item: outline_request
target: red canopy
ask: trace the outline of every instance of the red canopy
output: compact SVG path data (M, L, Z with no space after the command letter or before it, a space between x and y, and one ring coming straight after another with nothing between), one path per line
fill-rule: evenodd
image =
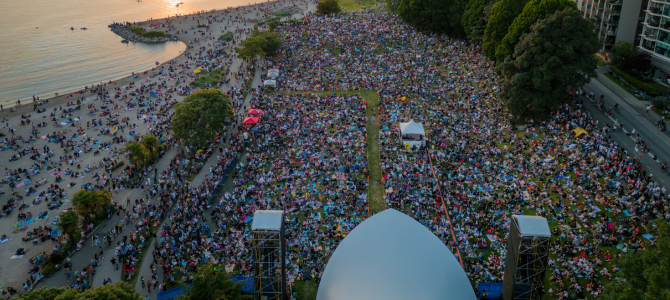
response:
M257 117L247 117L243 122L243 124L257 124L259 122L259 118Z
M155 26L162 25L162 23L156 22L155 23L151 23L152 26Z
M259 109L251 109L249 112L250 115L261 115L262 113L263 112Z

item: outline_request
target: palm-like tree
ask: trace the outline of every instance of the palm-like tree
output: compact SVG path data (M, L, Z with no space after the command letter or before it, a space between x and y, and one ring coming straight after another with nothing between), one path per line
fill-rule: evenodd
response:
M70 210L60 216L60 220L58 226L63 233L65 235L69 237L77 231L79 227L79 215L74 211Z
M147 135L142 139L141 144L150 154L151 158L154 158L159 146L158 139L153 135Z
M125 149L129 154L129 159L134 166L137 167L142 167L146 161L147 159L147 149L140 144L136 142L132 142L127 145Z
M72 203L75 210L87 220L109 205L111 202L111 194L108 190L94 191L89 191L81 190L75 194L72 199Z

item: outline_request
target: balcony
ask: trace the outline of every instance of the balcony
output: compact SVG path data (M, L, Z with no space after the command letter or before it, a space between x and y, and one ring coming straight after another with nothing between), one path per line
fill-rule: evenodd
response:
M616 34L616 32L612 31L608 31L607 34L609 36L615 36Z
M660 24L660 22L658 21L648 20L645 24L648 26L658 28Z
M620 16L621 14L621 10L616 10L618 11L614 11L610 12L610 16Z

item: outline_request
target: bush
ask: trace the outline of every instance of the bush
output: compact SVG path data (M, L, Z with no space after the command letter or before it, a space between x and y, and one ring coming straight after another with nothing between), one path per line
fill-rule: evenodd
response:
M611 70L618 74L622 78L627 82L632 85L636 88L646 93L650 96L663 96L668 94L668 88L658 83L652 82L644 82L621 70L614 66L610 65Z
M321 0L317 5L317 14L325 15L328 14L336 14L341 12L341 9L337 0Z
M137 35L149 38L163 37L167 35L167 34L161 31L149 31L147 32L144 28L136 26L125 26L129 29L133 31Z
M228 33L221 35L219 38L220 41L231 41L233 39L234 35L233 33Z
M52 275L56 272L56 268L54 263L49 263L45 265L41 273L45 276L47 277Z
M275 27L276 28L278 21L276 20L274 20L268 23L269 28L268 26L270 32L274 32Z
M283 12L283 11L281 12L277 12L273 13L274 16L281 17L289 16L292 14L288 12Z
M59 252L55 252L50 255L49 260L50 263L59 264L64 260L63 256Z

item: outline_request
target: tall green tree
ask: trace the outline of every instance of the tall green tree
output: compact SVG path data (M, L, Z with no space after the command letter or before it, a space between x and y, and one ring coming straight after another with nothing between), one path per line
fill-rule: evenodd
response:
M625 280L621 281L616 280L605 286L604 292L601 298L607 300L619 300L636 299L645 300L666 299L670 299L670 281L668 281L668 274L670 274L670 225L662 219L658 219L654 224L658 228L650 233L656 237L654 244L643 251L624 253L621 258L615 259L614 264L621 269L617 276Z
M524 35L515 49L514 55L507 57L497 70L501 75L500 85L502 90L501 97L512 117L511 122L515 124L522 123L529 119L540 121L549 120L550 114L567 101L566 89L570 87L577 88L581 87L596 75L597 64L592 56L599 48L599 42L590 22L582 17L580 12L568 8L549 16L532 26L530 33Z
M626 59L632 56L635 51L635 49L634 45L629 42L623 41L619 41L611 48L610 52L615 55L618 59Z
M462 18L461 23L467 37L471 40L475 42L479 42L483 41L484 33L486 26L487 21L486 10L487 5L489 5L492 0L473 0L468 2Z
M449 35L461 37L465 36L465 32L461 24L461 20L467 4L466 0L400 0L397 7L398 15L406 22L420 30L442 33Z
M325 15L332 14L336 14L341 12L341 9L337 0L321 0L317 5L316 10L317 14Z
M222 267L209 263L207 263L200 266L197 271L193 276L193 285L186 288L186 292L179 297L178 300L195 300L206 299L229 300L250 300L253 298L249 295L243 295L241 284L233 283L229 274L220 268Z
M149 154L146 148L140 143L135 142L131 142L126 146L125 150L128 154L129 161L137 168L142 168L149 158Z
M18 300L113 300L141 300L143 299L133 286L120 280L117 284L109 284L101 286L97 286L82 292L77 289L71 289L70 287L50 288L45 287L25 293L18 298Z
M82 189L78 192L72 197L72 204L76 212L80 214L86 220L90 220L100 211L106 208L110 205L112 197L111 193L107 190L91 191L87 191Z
M507 33L500 43L496 48L496 61L504 61L506 57L510 55L514 52L514 48L523 34L529 33L531 26L539 20L558 11L562 11L566 8L571 8L577 10L576 2L569 0L532 0L526 4L520 15L516 17L509 28Z
M493 5L491 15L486 26L482 49L487 56L492 60L496 59L495 53L496 48L507 34L509 28L518 15L522 12L526 4L530 0L501 0Z
M242 46L235 49L236 52L241 59L252 59L258 56L262 57L271 56L275 56L280 48L282 47L283 43L279 34L263 31L254 30L252 35L242 42Z
M194 94L187 96L184 101L176 105L172 128L175 137L181 139L188 145L201 149L215 138L218 131L224 129L226 121L233 115L229 96L218 89L208 89L199 91Z
M74 211L71 210L66 212L60 216L60 220L58 224L58 228L60 229L63 234L69 237L73 235L79 228L79 215Z
M158 140L154 135L148 135L143 137L141 141L141 145L147 150L152 158L155 157L156 153L159 149L159 145Z

